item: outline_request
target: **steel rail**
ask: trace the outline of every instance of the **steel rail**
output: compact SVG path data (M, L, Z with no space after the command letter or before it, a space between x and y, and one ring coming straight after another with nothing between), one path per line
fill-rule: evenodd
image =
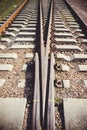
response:
M55 130L55 118L54 105L54 62L55 62L54 58L54 54L52 52L51 56L50 67L50 72L49 85L48 99L47 115L47 130Z
M50 9L49 7L50 11L50 17L48 31L48 35L46 43L47 43L46 48L44 46L44 37L43 22L43 17L42 13L43 15L42 6L42 1L40 0L40 65L41 71L40 76L41 74L41 78L38 78L37 74L36 76L35 74L35 86L39 84L40 85L40 81L39 80L41 79L41 86L40 86L39 86L41 90L40 89L41 94L39 95L43 97L41 97L42 101L41 99L42 111L41 109L42 115L42 126L41 126L43 130L44 126L45 118L45 114L48 115L45 113L46 107L46 103L47 101L46 100L48 91L47 93L47 85L48 81L47 83L48 77L48 57L49 59L48 54L48 44L50 47L50 43L49 45L51 34L50 35L51 31L52 16L53 4L53 0L52 0L50 4ZM36 107L37 105L36 106L37 102L37 98L35 94L35 93L34 93L34 97L33 110L33 120L34 118L32 125L33 130L35 129L36 130L36 126L38 126L38 122L36 120L36 116L38 116L37 114L38 112ZM36 70L37 69L37 73L39 73L39 67L37 68L35 66L35 72ZM40 113L41 105L39 109L38 109ZM35 92L36 90L36 88L34 88L34 92ZM39 104L40 106L40 102L39 100ZM36 77L37 75L37 78Z
M32 121L32 130L41 130L40 121L40 87L39 74L39 60L37 52L35 55L35 78L34 89L34 93L33 104L33 108Z
M41 59L41 91L42 91L42 118L44 118L45 100L44 99L46 98L44 97L45 95L44 96L45 86L44 86L44 74L46 73L44 72L45 70L44 70L44 62L45 62L45 47L44 47L44 36L43 35L44 34L43 25L45 24L43 23L43 11L42 11L42 1L40 0L40 59ZM42 120L43 120L43 119Z
M44 33L43 27L44 23L43 22L43 18L42 5L42 1L40 0L40 45L41 49L40 47L41 51L41 59L42 57L43 59L45 47L44 46L44 38L43 33L44 35L43 31ZM42 59L41 60L44 61ZM42 63L43 63L43 62L42 61Z
M53 4L53 0L52 0L50 4L51 6L50 11L50 15L49 26L48 24L49 28L48 26L48 32L46 44L46 49L44 59L44 69L43 82L42 86L43 98L43 123L45 120L44 118L45 114L45 109L46 105L45 107L46 99L46 93L47 87L48 73L48 62L49 54L48 56L49 52L48 53L50 45L51 31L52 17Z
M9 25L10 23L11 25L11 23L18 14L23 8L26 4L28 0L25 0L18 8L7 20L0 28L0 35L4 32Z

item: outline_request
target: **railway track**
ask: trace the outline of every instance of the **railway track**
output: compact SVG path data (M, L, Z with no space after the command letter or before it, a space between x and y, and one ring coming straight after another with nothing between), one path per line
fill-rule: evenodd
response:
M27 3L21 6L21 8L18 14L16 13L17 16L7 24L4 23L8 18L11 14L4 19L1 23L0 34L1 32L0 49L0 83L1 81L0 88L0 97L4 98L9 97L11 98L16 97L23 98L24 96L27 100L26 111L23 127L23 129L36 130L63 130L65 126L64 125L63 103L62 102L64 98L87 98L87 66L87 49L86 45L87 41L87 37L84 32L78 20L74 16L71 11L66 4L65 0L51 0L47 1L35 0L25 1ZM4 25L6 25L6 29ZM2 29L2 25L4 29Z

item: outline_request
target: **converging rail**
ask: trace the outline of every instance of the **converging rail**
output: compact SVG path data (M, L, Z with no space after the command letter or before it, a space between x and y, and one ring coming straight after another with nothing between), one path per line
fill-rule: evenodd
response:
M50 2L49 14L50 18L48 25L48 29L47 36L46 46L43 59L44 63L43 61L43 66L42 70L43 68L42 73L42 77L43 75L42 80L42 95L43 109L42 107L43 111L43 123L45 119L44 120L45 113L45 109L46 105L45 107L46 97L47 84L48 70L48 61L49 55L48 57L49 52L50 42L51 34L50 36L51 30L52 18L53 4L53 0ZM42 50L43 52L43 49Z
M35 79L34 92L33 109L33 115L32 130L36 130L40 128L43 130L45 129L48 130L54 130L55 128L55 124L54 107L54 57L52 53L51 57L51 61L49 66L49 54L50 50L51 34L52 17L53 11L53 0L50 1L49 12L49 19L50 17L48 24L47 39L48 40L44 41L44 33L43 26L44 28L43 17L43 8L42 1L40 0L40 5L39 3L40 9L40 58L38 58L38 54L35 55ZM39 64L38 63L38 59L40 59ZM37 110L37 103L39 108ZM39 72L39 66L41 70ZM45 45L45 41L46 43L46 48ZM40 113L41 111L41 115L40 117ZM40 119L41 117L41 121L40 123ZM39 122L37 121L39 118ZM50 72L49 70L50 67ZM41 77L38 76L40 75ZM40 94L38 93L41 92ZM35 96L38 95L37 97ZM47 104L48 106L45 105ZM47 123L46 121L47 118ZM48 77L49 75L49 79ZM48 90L49 88L49 92ZM40 97L40 101L39 99ZM45 125L46 123L46 127Z
M55 61L54 58L54 54L53 53L51 54L50 67L49 65L50 71L49 84L48 96L48 100L47 113L47 130L55 130L55 119L54 106L54 65Z
M39 60L37 52L35 55L35 79L34 88L34 92L33 105L33 109L32 122L32 130L41 130L40 125L40 82L39 78L40 80L39 75Z
M45 97L44 97L44 91L46 91L45 89L46 89L44 84L44 78L43 77L44 77L44 74L45 72L44 72L44 62L45 62L44 60L46 59L44 59L44 55L45 55L45 47L44 47L44 35L43 34L44 34L43 25L45 24L43 23L43 16L42 13L44 13L42 12L42 1L40 0L40 59L41 59L41 84L43 85L41 87L42 90L41 91L42 91L42 113L43 113L42 118L44 118L44 112L43 112L45 108L44 107L45 107L45 99L44 99ZM42 120L43 120L43 119Z
M8 19L0 28L0 35L4 32L9 25L10 23L11 25L11 23L18 14L23 8L26 4L28 1L29 0L25 0L18 8Z

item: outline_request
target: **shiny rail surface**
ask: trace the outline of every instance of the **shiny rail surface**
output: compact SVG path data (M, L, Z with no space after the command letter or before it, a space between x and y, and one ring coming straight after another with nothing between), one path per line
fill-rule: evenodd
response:
M37 76L36 74L35 77L35 86L37 86L37 87L34 88L34 98L35 102L33 104L34 108L33 106L33 118L34 120L33 127L34 125L33 130L36 129L35 125L38 126L39 125L37 121L36 124L35 124L35 120L37 119L38 119L38 116L36 117L35 110L35 108L37 100L35 97L35 91L37 95L36 88L38 88L38 84L40 84L40 81L41 83L40 90L41 94L39 94L41 99L40 101L41 107L40 105L41 115L42 120L41 118L42 123L41 126L42 130L44 130L44 128L48 130L54 130L55 128L54 121L55 123L54 117L55 119L54 114L54 87L53 89L54 83L54 57L52 53L51 57L51 61L50 66L48 66L49 60L49 51L50 53L49 49L50 47L51 29L53 9L53 1L54 0L50 1L49 12L49 17L50 17L48 25L47 35L46 48L44 44L45 43L44 39L44 35L43 24L44 26L43 19L43 7L42 2L41 0L39 5L40 7L40 56L39 60L40 59L39 63L40 63L39 65L41 69L41 71L38 70L40 68L37 68ZM47 117L47 126L45 126L45 123ZM49 85L49 92L47 91L48 89L48 83ZM41 78L38 78L38 75L42 76L41 77ZM40 115L40 111L36 112ZM48 107L45 105L48 104ZM52 101L52 102L49 101L53 100ZM36 72L36 67L35 70ZM49 70L50 67L50 72ZM49 78L48 77L49 74ZM39 80L41 79L41 81ZM49 81L47 80L49 79ZM35 117L37 118L35 119ZM49 116L49 120L48 118ZM39 108L38 109L39 111Z
M43 31L44 33L43 27L43 23L44 25L43 20L42 7L42 1L40 0L40 52L41 66L41 82L42 86L41 87L42 91L41 89L42 93L42 110L43 116L42 116L44 119L44 111L45 107L44 109L45 105L44 94L44 88L45 90L44 83L44 77L43 79L44 75L44 62L45 58L44 60L45 49L44 44L44 40Z
M45 113L45 109L46 105L45 107L46 99L46 95L47 85L48 71L48 65L49 51L50 43L51 33L50 35L51 30L52 18L53 2L53 0L50 2L50 4L49 13L50 11L49 15L50 19L49 20L47 34L47 38L45 52L43 62L44 60L43 64L43 68L44 67L42 71L43 71L44 74L43 75L42 81L43 80L42 85L43 99L42 97L43 101L43 123L45 119L44 120Z
M54 66L55 62L54 58L54 54L52 52L50 62L50 67L49 65L50 71L49 82L49 86L48 97L48 101L47 114L47 130L55 130L55 115L54 110L55 112L54 107Z
M40 127L40 86L39 73L39 62L38 55L36 52L35 57L35 79L34 88L34 92L33 105L33 109L32 122L32 130L41 130Z

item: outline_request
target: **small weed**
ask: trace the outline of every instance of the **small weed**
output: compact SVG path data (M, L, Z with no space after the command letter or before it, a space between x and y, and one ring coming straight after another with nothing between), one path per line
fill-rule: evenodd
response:
M55 103L57 104L59 104L63 101L61 99L57 98L55 98Z

